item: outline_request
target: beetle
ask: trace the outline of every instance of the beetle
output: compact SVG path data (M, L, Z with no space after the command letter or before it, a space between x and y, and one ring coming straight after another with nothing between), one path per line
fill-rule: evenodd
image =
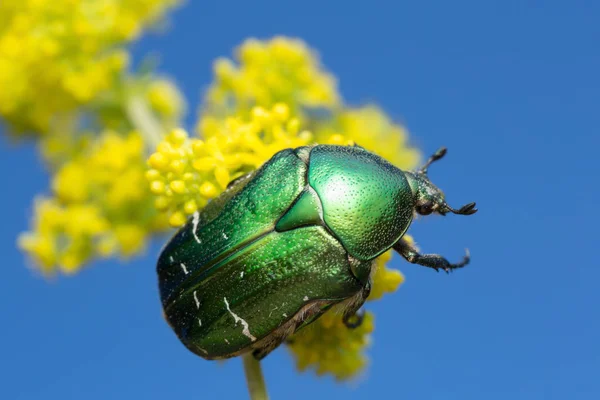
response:
M229 358L251 351L256 359L262 359L284 341L289 335L314 321L332 306L341 303L344 307L343 320L350 329L360 323L360 309L370 292L373 260L392 247L409 262L448 272L469 264L469 254L460 262L452 264L440 255L419 253L404 236L415 214L449 213L468 215L476 213L475 203L470 203L457 210L447 205L443 193L427 179L428 166L446 154L446 148L439 149L420 170L404 171L360 146L313 145L280 151L258 169L231 182L225 191L192 216L162 250L157 265L160 295L166 319L184 345L194 353L206 359Z

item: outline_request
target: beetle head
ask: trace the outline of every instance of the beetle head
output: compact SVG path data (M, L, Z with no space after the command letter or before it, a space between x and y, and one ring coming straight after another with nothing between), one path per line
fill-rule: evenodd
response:
M428 215L434 212L444 215L450 212L461 215L470 215L476 213L475 203L470 203L463 206L459 209L455 209L451 207L446 203L444 193L430 181L427 175L428 167L434 162L440 159L446 154L447 150L444 146L435 153L431 156L424 166L414 171L405 173L408 179L415 198L415 211L421 215Z

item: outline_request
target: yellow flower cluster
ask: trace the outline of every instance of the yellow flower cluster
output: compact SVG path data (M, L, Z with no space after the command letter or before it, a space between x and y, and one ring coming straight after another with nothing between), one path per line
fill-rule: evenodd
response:
M94 136L91 132L86 132L76 133L69 130L62 130L39 138L38 148L44 160L53 171L58 168L67 161L78 157L83 151L91 146Z
M373 314L369 312L365 313L362 324L354 329L349 329L343 324L340 311L334 308L323 315L315 322L301 330L291 338L288 346L296 358L297 368L302 371L313 367L318 375L331 374L338 380L350 379L363 369L368 362L363 350L370 344L370 335L374 329L374 319Z
M37 200L35 209L34 232L23 233L19 238L19 246L31 255L43 272L48 275L53 274L57 268L62 272L69 274L78 271L81 264L91 257L93 253L101 253L104 247L101 241L102 236L108 231L108 223L96 207L85 205L74 205L70 207L65 207L59 204L58 200L47 198Z
M0 116L4 117L15 130L43 133L48 131L55 119L94 99L99 93L115 85L115 79L128 63L128 54L122 46L139 35L143 27L156 21L179 0L52 0L1 0L0 5L0 89Z
M159 78L148 83L146 90L146 97L149 105L154 113L158 115L165 121L165 125L174 127L179 123L186 108L185 101L176 85L171 81L164 78Z
M222 119L224 115L246 115L254 106L269 107L273 104L279 102L287 104L291 111L313 134L315 143L348 145L357 144L380 155L400 168L411 168L417 165L420 155L418 151L408 145L408 134L403 127L395 123L379 108L373 105L357 108L346 107L338 92L335 78L322 67L316 54L301 40L282 37L277 37L270 40L264 41L249 39L241 45L237 52L238 66L233 60L219 59L214 65L215 82L211 85L205 100L202 122L209 118ZM328 110L325 114L315 118L308 112L313 106Z
M419 151L408 144L408 134L403 126L393 123L390 119L382 110L375 106L371 105L359 108L346 108L334 114L332 119L315 125L313 129L317 142L322 143L343 145L355 143L381 156L401 169L409 169L414 167L418 164L420 157Z
M289 109L286 105L278 103L269 109L258 107L253 108L249 119L229 118L222 123L208 117L200 124L204 139L190 139L184 130L174 130L159 145L156 152L150 156L148 163L150 167L146 174L152 193L157 196L155 203L156 208L169 214L169 221L172 226L180 226L184 224L188 216L204 206L209 200L222 192L230 181L260 166L279 150L308 144L312 138L310 133L299 130L298 120L291 117Z
M250 39L244 42L237 51L236 58L239 64L224 58L217 60L214 65L215 81L209 89L206 99L205 110L208 114L217 115L236 113L246 114L253 106L269 107L279 102L286 103L297 116L302 108L329 108L338 105L340 101L334 77L323 69L317 55L303 41L281 37L277 37L267 41L261 41Z
M220 59L214 64L215 78L206 95L196 139L180 129L170 130L147 160L144 151L170 127L178 126L185 104L175 86L166 79L125 78L128 54L123 46L138 36L143 28L155 21L180 0L0 0L0 115L12 129L51 134L40 140L42 151L55 173L52 183L52 196L37 200L32 231L20 236L19 245L39 264L43 274L73 273L95 258L132 255L142 249L148 236L170 226L181 226L189 216L223 191L232 180L260 166L281 149L317 143L356 144L376 153L402 168L415 167L420 154L407 144L407 132L376 107L347 108L338 92L335 77L322 67L316 53L300 40L278 37L266 41L248 40L238 49L235 60ZM313 369L319 374L329 373L342 380L356 375L367 362L364 352L373 330L373 316L367 313L360 328L348 330L334 309L294 336L291 348L300 369ZM401 273L384 267L392 255L388 251L377 260L370 301L396 290L403 280ZM101 126L100 134L78 133L77 118L87 114ZM126 132L134 125L142 133L119 134L105 128Z
M33 231L20 235L19 244L37 263L44 273L49 275L59 271L66 273L76 272L87 262L94 258L116 255L128 256L140 251L144 247L146 236L167 226L154 207L144 176L146 171L143 140L136 132L124 137L108 130L95 140L90 139L77 155L59 168L52 182L53 198L40 200L36 206Z
M395 292L400 284L404 282L404 277L400 271L387 268L386 265L392 257L392 250L386 252L377 258L374 266L375 272L373 276L372 287L368 300L369 301L377 300L383 297L383 294Z

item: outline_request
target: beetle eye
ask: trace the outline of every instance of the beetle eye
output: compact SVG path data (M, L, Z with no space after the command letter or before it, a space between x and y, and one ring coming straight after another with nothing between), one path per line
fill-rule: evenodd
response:
M415 207L416 212L421 215L427 215L431 214L433 210L431 206L431 204L426 204L422 205L419 205Z

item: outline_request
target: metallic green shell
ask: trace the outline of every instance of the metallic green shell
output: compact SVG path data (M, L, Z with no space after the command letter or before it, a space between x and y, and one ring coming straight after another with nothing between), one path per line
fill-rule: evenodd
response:
M209 357L233 354L270 334L275 329L294 316L296 312L311 301L325 298L337 302L349 297L359 291L362 286L349 272L347 255L342 246L321 227L310 227L281 233L272 232L217 264L210 275L195 279L186 285L187 289L164 310L180 338L184 338L189 349L198 354Z
M257 344L296 316L304 306L317 302L323 306L338 303L362 291L370 273L371 260L392 245L407 229L410 219L400 203L407 200L405 191L411 192L403 173L380 158L362 149L336 146L316 146L280 151L259 170L232 183L227 190L198 213L175 235L162 252L157 265L161 298L167 320L183 343L193 352L207 359L229 357ZM412 214L412 197L404 206ZM295 327L302 326L305 322L298 319Z
M322 202L325 223L332 230L352 256L361 260L371 260L391 247L405 232L411 223L413 212L413 201L410 186L403 172L380 157L359 147L316 146L310 155L309 183L318 194Z
M285 212L303 189L305 185L306 164L289 149L278 153L256 173L254 177L237 184L223 194L230 199L217 198L215 207L211 203L200 213L195 214L188 222L172 239L163 251L159 260L157 269L161 283L160 287L163 304L178 294L184 281L189 282L191 277L204 277L217 262L262 236L273 230L275 223Z

